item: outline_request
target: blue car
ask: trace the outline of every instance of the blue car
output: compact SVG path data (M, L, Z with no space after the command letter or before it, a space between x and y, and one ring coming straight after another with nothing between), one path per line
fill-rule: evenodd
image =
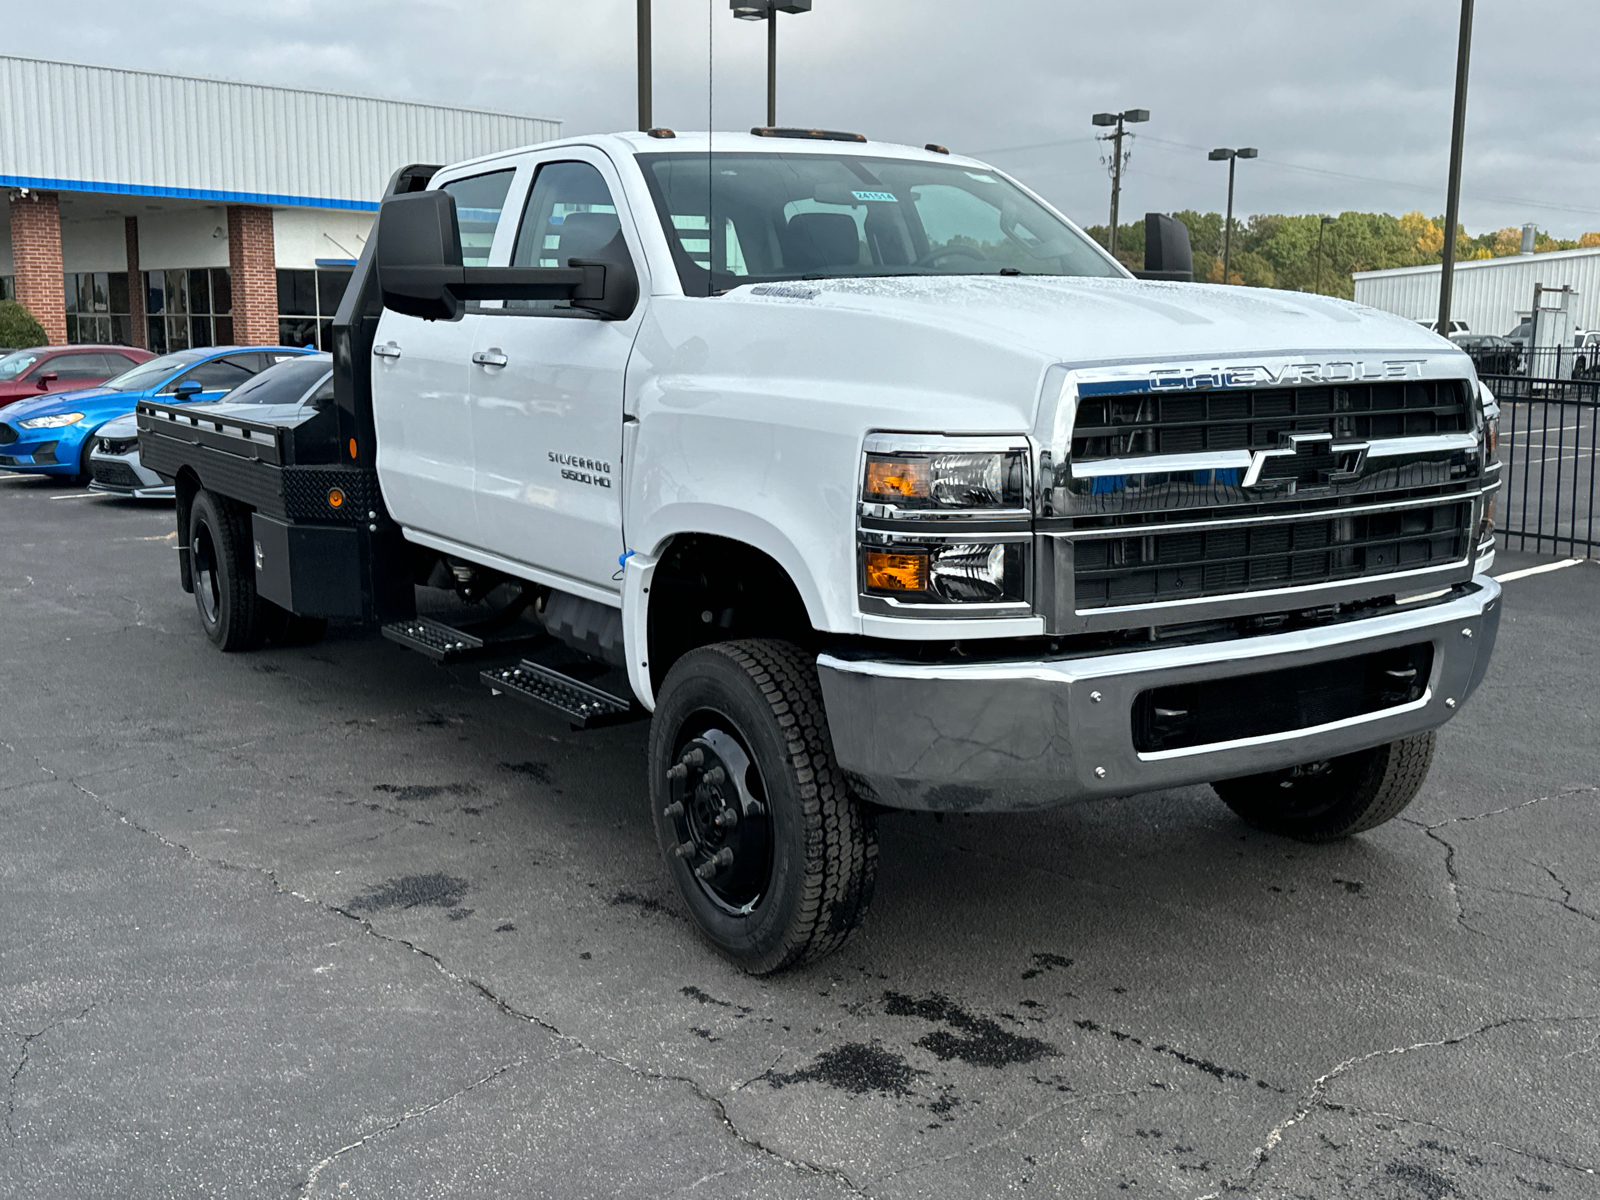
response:
M90 456L96 429L112 419L132 412L140 400L182 403L216 400L268 367L312 351L285 347L242 347L232 346L183 350L152 359L91 389L50 393L6 406L0 425L0 469L22 473L68 476L85 483L90 477Z

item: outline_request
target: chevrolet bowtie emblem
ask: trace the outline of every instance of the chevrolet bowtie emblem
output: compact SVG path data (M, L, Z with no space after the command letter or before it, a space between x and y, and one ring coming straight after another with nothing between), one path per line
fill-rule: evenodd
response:
M1282 433L1279 448L1255 451L1241 485L1245 489L1286 489L1293 491L1304 487L1329 486L1357 479L1369 446L1364 442L1346 442L1335 444L1331 433ZM1296 460L1285 467L1274 466L1268 478L1261 478L1271 464L1284 459Z

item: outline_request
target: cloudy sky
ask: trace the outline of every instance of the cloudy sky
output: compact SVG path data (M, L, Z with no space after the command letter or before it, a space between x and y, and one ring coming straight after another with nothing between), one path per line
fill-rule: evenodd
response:
M779 122L855 130L914 145L934 141L993 160L1086 224L1105 221L1109 185L1090 119L1094 111L1144 107L1153 115L1134 144L1122 212L1223 207L1227 166L1205 160L1212 146L1257 146L1262 157L1240 165L1237 209L1248 212L1443 211L1459 6L1450 0L1100 0L816 0L812 14L781 17ZM561 118L570 134L634 126L634 0L77 0L7 5L3 53L455 104ZM1478 0L1462 218L1472 232L1532 221L1560 237L1600 228L1600 4L1592 0ZM656 123L686 129L747 127L764 121L765 27L732 19L727 0L656 0Z

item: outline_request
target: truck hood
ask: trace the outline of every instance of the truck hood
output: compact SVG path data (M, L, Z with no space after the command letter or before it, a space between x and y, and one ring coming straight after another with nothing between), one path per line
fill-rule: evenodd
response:
M1333 298L1265 289L1105 278L960 276L820 280L746 286L728 294L758 303L796 304L897 318L1071 364L1161 361L1255 355L1281 356L1356 351L1434 355L1460 352L1446 340L1404 318Z

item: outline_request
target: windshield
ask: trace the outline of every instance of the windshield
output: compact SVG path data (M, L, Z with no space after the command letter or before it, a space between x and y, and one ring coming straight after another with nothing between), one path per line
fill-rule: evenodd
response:
M191 353L168 354L149 360L120 375L106 381L98 386L117 391L135 391L146 390L162 382L171 374L193 363L197 357Z
M226 403L285 404L298 402L318 382L331 375L331 359L322 355L313 355L279 363L257 375L228 394Z
M29 369L42 356L36 351L19 351L0 357L0 381L16 379Z
M780 280L918 275L1016 274L1117 276L1121 273L1086 238L1011 183L992 173L952 164L844 155L764 153L715 154L710 168L704 153L639 155L686 293L705 295L749 283Z

